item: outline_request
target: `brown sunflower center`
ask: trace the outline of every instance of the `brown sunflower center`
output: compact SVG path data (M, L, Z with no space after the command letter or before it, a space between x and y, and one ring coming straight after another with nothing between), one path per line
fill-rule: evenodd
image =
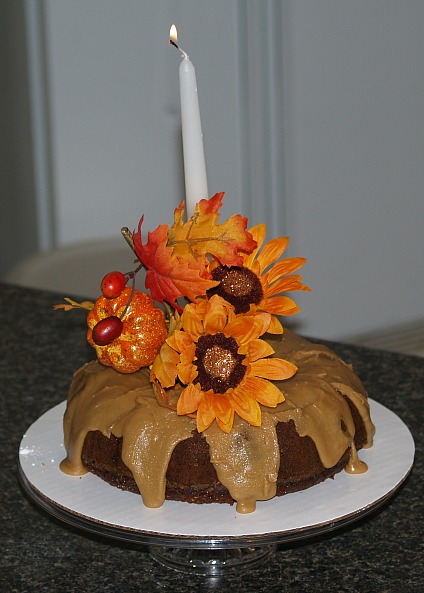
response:
M219 285L208 291L208 295L217 294L234 306L236 313L244 313L249 311L250 304L259 304L264 296L262 285L257 275L251 269L244 267L235 267L219 266L212 271L213 280L221 282Z
M231 337L226 337L223 333L218 333L214 335L208 334L200 337L197 343L195 356L198 373L197 382L199 382L203 391L207 391L211 388L216 394L225 393L228 389L236 387L241 381L246 373L246 367L241 363L245 357L237 353L238 345L235 339Z

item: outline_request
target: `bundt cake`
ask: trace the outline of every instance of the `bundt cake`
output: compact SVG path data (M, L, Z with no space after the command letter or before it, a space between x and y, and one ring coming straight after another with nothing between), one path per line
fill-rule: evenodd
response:
M237 510L244 513L253 511L257 500L263 500L308 488L334 475L343 469L352 472L360 472L366 469L357 456L357 449L371 446L374 432L365 389L351 368L325 346L311 343L286 329L282 338L268 337L277 354L298 366L297 374L279 385L286 398L274 408L262 407L262 425L254 426L236 416L231 432L225 434L215 423L201 433L197 432L195 419L177 415L172 409L159 405L153 391L149 371L145 368L127 376L94 360L76 371L70 390L64 421L65 443L68 455L60 467L67 473L81 475L89 470L114 486L141 494L147 507L158 507L167 499L196 503L237 503Z

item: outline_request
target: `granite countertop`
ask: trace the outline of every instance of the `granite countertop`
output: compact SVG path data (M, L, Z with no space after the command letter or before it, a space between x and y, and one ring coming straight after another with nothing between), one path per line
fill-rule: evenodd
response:
M65 399L73 371L95 355L86 343L84 314L77 311L66 313L52 310L52 306L62 300L59 295L0 284L1 378L1 445L2 459L1 484L1 555L0 586L4 593L106 592L227 591L246 593L250 591L309 592L321 591L387 593L391 592L414 593L424 590L423 503L423 460L424 360L420 358L332 343L331 347L353 366L367 387L370 396L396 413L408 426L415 440L416 456L412 472L397 493L379 509L354 523L323 535L279 546L273 557L261 567L232 576L208 578L176 572L158 565L143 545L121 542L79 530L56 519L31 502L19 484L17 473L19 443L27 428L44 412Z

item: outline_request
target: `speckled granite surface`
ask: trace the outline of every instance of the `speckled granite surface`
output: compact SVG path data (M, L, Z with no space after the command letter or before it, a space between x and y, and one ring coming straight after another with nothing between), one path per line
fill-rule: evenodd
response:
M76 311L67 314L52 311L52 305L61 301L61 296L0 285L0 329L1 351L0 361L1 429L1 521L0 588L3 593L107 592L220 591L244 592L258 591L387 593L391 592L416 593L424 590L423 485L424 472L422 452L424 440L423 416L424 404L424 359L335 344L330 345L353 365L365 384L371 397L393 410L407 424L415 439L416 460L411 474L398 493L379 510L349 526L322 536L279 547L272 559L262 567L231 577L207 578L175 572L157 565L144 546L117 542L84 532L56 520L29 501L19 484L17 476L18 447L23 433L41 414L65 398L73 370L93 356L93 352L85 343L84 315Z

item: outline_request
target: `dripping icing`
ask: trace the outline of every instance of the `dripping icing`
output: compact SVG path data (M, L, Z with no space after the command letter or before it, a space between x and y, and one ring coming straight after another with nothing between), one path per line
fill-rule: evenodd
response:
M364 421L368 447L372 445L374 427L370 419L366 392L351 368L324 346L312 344L286 330L282 340L270 340L276 356L285 358L297 365L299 370L292 379L277 383L285 395L285 401L274 409L262 407L263 426L253 427L238 418L234 428L229 434L225 434L214 424L203 433L210 447L211 461L222 484L227 488L237 504L237 510L242 513L253 512L257 500L266 500L275 496L278 470L281 463L275 428L277 423L293 420L300 436L312 437L324 467L330 468L337 463L347 449L351 447L349 468L361 467L362 462L353 454L354 423L344 395L355 405ZM96 361L88 364L76 371L68 397L68 404L64 419L65 445L68 457L60 464L63 472L73 475L81 475L87 471L80 460L83 444L88 431L100 430L105 436L123 437L123 461L131 470L146 506L155 508L164 502L167 466L174 447L181 441L189 438L195 427L195 420L186 416L178 416L169 408L158 405L150 382L148 369L124 376L109 367L105 367Z

